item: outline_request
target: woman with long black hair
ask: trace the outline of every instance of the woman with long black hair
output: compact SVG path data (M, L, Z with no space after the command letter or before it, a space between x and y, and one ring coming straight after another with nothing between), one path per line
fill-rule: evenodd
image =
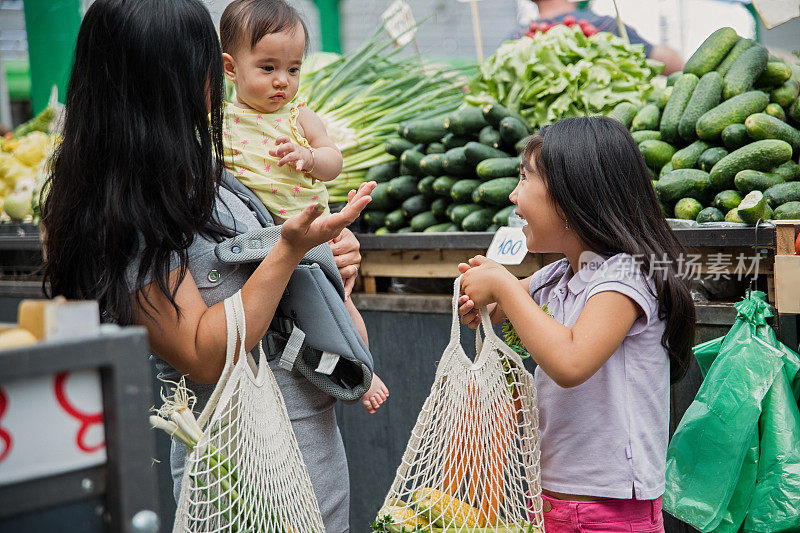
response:
M253 349L266 332L291 273L309 249L334 238L333 250L344 278L354 277L360 258L357 240L344 228L357 217L369 201L373 184L363 184L340 213L321 218L319 206L313 205L283 224L280 240L264 260L251 266L220 263L213 251L218 239L261 227L251 211L236 195L221 186L222 130L223 71L219 41L209 13L199 0L96 0L87 11L78 36L74 65L67 93L64 138L55 155L41 208L46 252L45 279L54 295L98 301L106 320L124 325L137 324L146 326L159 377L174 380L185 374L201 410L222 370L226 349L226 325L223 300L241 289L247 322L246 349ZM333 409L334 399L289 372L275 373L322 509L327 532L348 531L349 486L346 482L347 464ZM178 495L186 448L173 442L171 465Z

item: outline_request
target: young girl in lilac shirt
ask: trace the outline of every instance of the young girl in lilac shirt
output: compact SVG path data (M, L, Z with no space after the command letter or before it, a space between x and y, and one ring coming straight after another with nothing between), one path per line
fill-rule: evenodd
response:
M543 128L529 142L522 156L520 182L509 197L526 223L523 229L531 253L561 253L566 257L519 281L500 265L479 255L458 267L463 274L460 310L462 322L476 328L480 322L478 309L487 305L494 323L509 318L537 365L535 376L540 411L542 480L546 533L639 531L664 532L661 498L665 485L665 460L668 441L670 383L681 378L689 365L695 312L687 286L679 276L681 246L667 224L652 187L650 174L634 141L622 124L604 117L569 118Z

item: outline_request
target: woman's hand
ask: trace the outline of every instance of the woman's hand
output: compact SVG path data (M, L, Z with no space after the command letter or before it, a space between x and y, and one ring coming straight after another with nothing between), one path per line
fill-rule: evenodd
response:
M371 200L370 194L377 184L373 181L361 185L357 191L351 191L350 199L341 211L318 219L323 210L319 204L313 204L297 215L290 218L282 225L281 238L289 247L302 257L309 250L318 245L329 241L339 236L348 225L354 222Z
M339 235L329 242L332 251L344 283L345 293L345 299L348 299L352 291L358 272L361 260L360 249L360 244L353 233L345 227Z

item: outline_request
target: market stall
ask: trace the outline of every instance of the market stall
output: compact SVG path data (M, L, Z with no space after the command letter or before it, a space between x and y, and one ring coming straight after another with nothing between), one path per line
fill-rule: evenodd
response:
M345 157L343 174L328 186L332 202L344 203L349 190L366 181L378 181L370 206L353 228L361 242L362 264L353 299L364 317L376 363L392 392L392 400L382 408L378 424L361 410L338 404L337 414L348 454L352 492L351 530L362 531L375 517L434 376L437 360L450 329L451 292L457 264L488 251L499 230L515 223L509 195L517 185L522 148L537 128L562 118L606 114L628 127L649 169L656 195L685 252L681 269L691 287L696 307L695 344L726 334L737 317L736 305L749 291L762 290L776 312L769 323L785 346L797 350L800 325L800 165L800 66L770 55L764 47L726 27L713 33L690 58L683 72L666 78L658 76L663 65L647 59L642 48L576 20L566 24L532 30L527 37L506 43L482 63L461 68L398 53L408 28L386 39L379 28L359 49L344 55L320 55L307 60L300 95L320 116ZM56 110L50 109L0 142L0 195L4 200L4 223L0 225L0 321L14 321L20 300L43 297L41 236L37 223L39 194L46 172L44 161L56 138L48 133ZM674 432L702 383L701 370L695 362L685 379L672 387L670 433ZM507 265L512 274L522 278L561 258L557 254L522 253L517 264ZM669 517L667 531L689 531L690 527ZM167 469L161 469L162 496L170 483Z

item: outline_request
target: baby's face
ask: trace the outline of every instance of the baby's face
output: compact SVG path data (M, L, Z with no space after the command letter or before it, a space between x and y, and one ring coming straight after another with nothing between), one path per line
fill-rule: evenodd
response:
M239 102L253 109L267 113L277 111L294 98L298 90L301 64L305 48L305 40L303 28L298 24L294 30L268 34L261 38L253 48L249 50L246 42L236 54L236 75L235 82L237 98Z

